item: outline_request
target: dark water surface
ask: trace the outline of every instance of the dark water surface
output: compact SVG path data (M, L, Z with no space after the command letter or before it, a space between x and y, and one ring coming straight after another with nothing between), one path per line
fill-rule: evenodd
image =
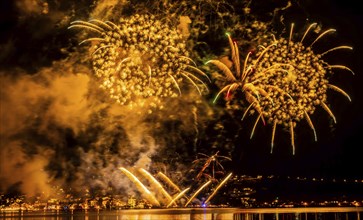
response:
M58 211L35 211L29 212L25 211L9 212L0 212L0 219L35 219L39 220L43 219L60 220L131 220L230 220L301 220L360 220L363 215L363 207L334 207L332 208L268 208L248 209L226 208L203 208L189 209L184 208L172 209L126 210L104 211L90 211L86 212L82 211L66 212Z

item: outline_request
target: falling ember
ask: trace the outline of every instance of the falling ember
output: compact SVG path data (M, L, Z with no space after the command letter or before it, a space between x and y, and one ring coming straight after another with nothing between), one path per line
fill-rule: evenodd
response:
M167 197L168 202L170 202L172 201L172 197L169 194L162 186L149 172L142 168L139 169L139 170L144 177L149 180L151 184L155 186L158 190L158 192L159 190L166 199Z
M213 192L204 203L207 204L217 192L228 180L232 175L232 173L230 173L216 188Z
M177 191L180 192L181 190L174 182L173 183L171 179L161 172L159 172L158 175L161 179L167 183L173 188Z
M138 189L148 201L152 204L156 206L160 206L160 204L159 202L146 187L142 184L138 178L125 168L121 167L122 168L119 168L127 177L135 183Z
M186 208L190 202L200 193L203 189L211 183L211 180L208 181L197 190L187 202L185 205Z
M178 194L177 195L167 206L167 208L170 207L171 203L172 204L186 193L190 188L190 187L187 188L183 190L183 191Z

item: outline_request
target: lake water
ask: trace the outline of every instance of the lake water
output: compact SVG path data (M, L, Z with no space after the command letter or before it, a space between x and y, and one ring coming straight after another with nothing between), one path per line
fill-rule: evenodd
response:
M29 212L25 211L9 212L0 212L0 219L4 219L45 220L360 220L363 215L363 207L336 207L330 208L326 207L322 208L310 208L260 208L252 209L224 208L198 208L192 209L188 208L166 209L120 210L108 211L104 210L100 211L90 211L86 212L82 211L67 212L57 211L35 211Z

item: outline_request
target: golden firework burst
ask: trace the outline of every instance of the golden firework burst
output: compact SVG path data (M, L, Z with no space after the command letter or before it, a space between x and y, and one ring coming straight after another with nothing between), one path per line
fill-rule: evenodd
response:
M166 24L158 20L153 16L136 14L128 18L121 18L118 24L108 21L103 21L94 19L89 21L74 21L69 28L79 28L88 30L93 35L80 43L92 42L92 65L96 75L100 80L100 86L109 93L111 98L123 105L136 103L140 99L145 99L151 97L157 98L170 97L176 97L182 94L181 84L185 79L194 86L200 94L208 88L201 79L195 75L198 74L207 77L205 73L200 70L189 56L186 45L181 36L177 31L171 28ZM96 37L92 37L95 33Z
M352 70L345 66L328 64L323 58L324 55L333 51L345 49L351 50L352 47L343 45L332 48L322 53L318 54L313 51L313 45L323 37L330 33L335 32L335 29L328 29L315 38L309 46L305 46L303 42L308 33L317 25L313 23L307 29L300 40L296 42L292 39L294 24L291 25L290 34L288 39L283 38L276 40L274 36L271 42L260 45L254 57L248 52L241 72L237 44L228 36L231 46L233 66L235 74L226 66L215 61L208 61L215 64L223 71L226 76L227 85L221 89L216 98L222 93L227 91L227 97L230 92L240 87L250 105L247 107L242 120L252 107L259 113L251 133L251 138L260 119L272 125L271 152L273 151L276 128L278 124L290 131L292 153L295 154L295 146L294 129L297 123L304 119L307 121L314 134L315 141L317 141L317 135L312 121L309 115L313 114L317 106L322 107L336 123L335 117L327 103L327 90L331 89L342 94L351 100L349 96L345 91L338 87L329 83L329 79L332 74L334 69L341 69L350 71L354 74Z

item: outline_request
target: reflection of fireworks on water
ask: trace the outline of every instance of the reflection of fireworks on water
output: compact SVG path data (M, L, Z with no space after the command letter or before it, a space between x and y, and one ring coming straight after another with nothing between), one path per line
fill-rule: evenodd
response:
M201 79L192 74L196 73L206 76L188 56L188 52L185 44L181 36L177 31L172 29L167 25L158 20L153 16L136 14L127 19L121 18L119 24L114 23L109 21L91 20L87 22L83 21L74 21L69 28L82 28L98 35L100 37L90 37L82 41L81 44L88 42L95 43L93 47L92 60L93 67L97 77L101 79L101 87L109 93L111 98L116 100L119 104L129 104L138 103L139 98L143 99L151 97L178 97L181 93L181 84L185 79L190 83L201 93L207 88Z
M335 117L327 104L327 89L330 88L344 95L350 100L349 95L337 86L329 84L328 79L332 73L332 69L344 69L352 72L348 67L341 65L330 65L322 59L324 55L336 50L347 49L353 49L348 46L341 46L335 47L320 54L315 54L312 50L312 46L325 35L335 31L334 29L330 29L322 33L307 47L302 44L309 31L317 24L310 25L299 42L294 42L292 38L294 25L292 23L289 39L281 38L277 40L274 37L270 44L265 43L261 45L255 57L251 57L251 52L248 53L242 68L239 60L238 45L228 36L231 48L235 74L224 64L217 60L208 61L221 69L225 75L229 83L219 91L216 97L216 100L222 92L226 92L227 99L231 96L231 92L240 87L250 105L247 108L242 118L243 119L248 112L253 113L252 108L259 113L251 132L251 138L260 119L264 122L273 125L271 144L271 153L273 149L276 126L280 125L289 130L291 137L292 153L295 154L294 128L299 121L305 119L314 133L315 140L318 140L315 129L309 115L313 114L317 106L321 106L331 117L336 122Z
M203 158L200 158L193 161L193 164L199 164L200 162L204 164L203 165L196 177L198 179L203 175L208 175L210 179L215 179L215 173L216 173L215 169L219 167L222 170L217 171L219 174L219 172L223 173L224 172L224 168L220 162L219 163L219 159L223 159L231 161L231 158L224 156L218 155L219 151L216 152L216 153L210 156L202 153L198 153L198 154L203 156ZM212 176L209 176L209 175L205 173L205 170L212 165Z
M220 183L215 189L213 192L207 199L204 203L205 204L207 204L213 197L224 184L231 178L232 174L231 172L224 180L220 182Z

